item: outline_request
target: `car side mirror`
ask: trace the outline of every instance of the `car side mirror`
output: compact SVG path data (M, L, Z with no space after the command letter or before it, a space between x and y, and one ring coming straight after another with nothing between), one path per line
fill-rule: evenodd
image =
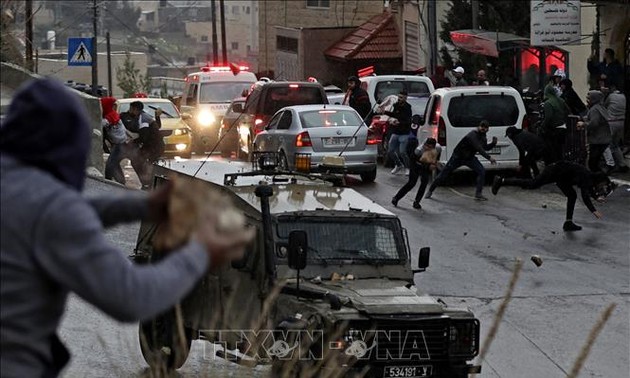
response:
M244 108L242 103L237 103L233 105L232 110L235 113L242 113L244 112Z
M413 274L414 273L424 272L429 265L430 255L430 247L424 247L420 249L418 259L418 268L417 270L413 270Z
M307 248L308 250L307 236L306 232L302 230L294 230L289 233L288 263L288 264L291 269L300 270L305 268L307 264Z
M189 113L181 113L181 118L184 120L189 120L193 118L191 114Z

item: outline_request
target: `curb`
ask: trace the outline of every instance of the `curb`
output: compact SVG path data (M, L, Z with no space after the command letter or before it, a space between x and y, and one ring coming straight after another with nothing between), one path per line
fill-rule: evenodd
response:
M610 178L611 181L619 186L630 186L630 181L628 181L620 179L614 178Z
M91 166L87 168L86 173L86 177L109 185L116 186L122 188L133 190L133 189L127 187L115 181L107 179L104 176L99 170L92 166Z

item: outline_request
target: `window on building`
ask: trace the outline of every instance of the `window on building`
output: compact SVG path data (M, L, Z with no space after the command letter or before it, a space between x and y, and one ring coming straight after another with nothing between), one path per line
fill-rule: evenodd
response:
M147 13L146 16L146 20L149 22L153 22L155 19L155 13L151 12L152 13Z
M294 53L298 53L298 40L295 38L286 37L282 36L277 36L277 47L276 45L277 50L282 51Z
M232 50L238 50L239 46L238 42L232 42L231 45Z
M202 43L203 42L208 42L208 36L204 35L202 35L200 39Z
M330 6L330 0L306 0L306 6L308 7L325 8L329 8Z
M249 15L250 13L250 8L248 5L245 9L245 13Z
M251 47L252 46L248 45L247 44L246 49L248 53L251 52Z
M239 6L233 6L232 9L232 14L237 15L241 14L240 13L240 9Z

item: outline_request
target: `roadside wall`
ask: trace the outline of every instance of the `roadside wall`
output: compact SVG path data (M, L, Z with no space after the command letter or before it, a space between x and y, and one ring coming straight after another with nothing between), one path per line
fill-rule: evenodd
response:
M102 132L100 122L102 118L100 103L99 99L97 98L69 88L73 92L79 97L87 110L90 121L90 126L92 130L91 150L86 169L92 174L102 175L104 171L104 164L102 142ZM15 90L25 83L36 78L42 78L42 76L32 73L19 66L13 64L2 62L0 71L0 80L3 86ZM92 171L96 169L98 173Z

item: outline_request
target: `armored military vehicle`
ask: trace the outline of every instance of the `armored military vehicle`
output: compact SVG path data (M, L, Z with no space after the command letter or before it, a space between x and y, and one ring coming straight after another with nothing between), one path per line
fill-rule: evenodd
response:
M344 376L405 377L465 377L482 369L472 363L479 350L480 323L468 309L452 307L440 300L424 294L414 284L414 274L425 270L429 263L429 247L420 249L417 260L412 256L406 232L397 216L350 188L340 186L340 177L277 171L273 159L255 158L254 170L240 162L222 162L174 161L155 168L155 184L159 185L174 174L205 180L209 189L227 193L258 233L242 260L217 269L212 269L180 305L155 319L140 325L140 340L144 357L151 366L162 364L171 369L180 367L184 362L193 339L201 339L219 345L215 355L237 363L249 365L272 364L272 376L323 376L325 371L342 372ZM141 227L133 259L140 264L160 260L150 245L155 225L144 223Z

